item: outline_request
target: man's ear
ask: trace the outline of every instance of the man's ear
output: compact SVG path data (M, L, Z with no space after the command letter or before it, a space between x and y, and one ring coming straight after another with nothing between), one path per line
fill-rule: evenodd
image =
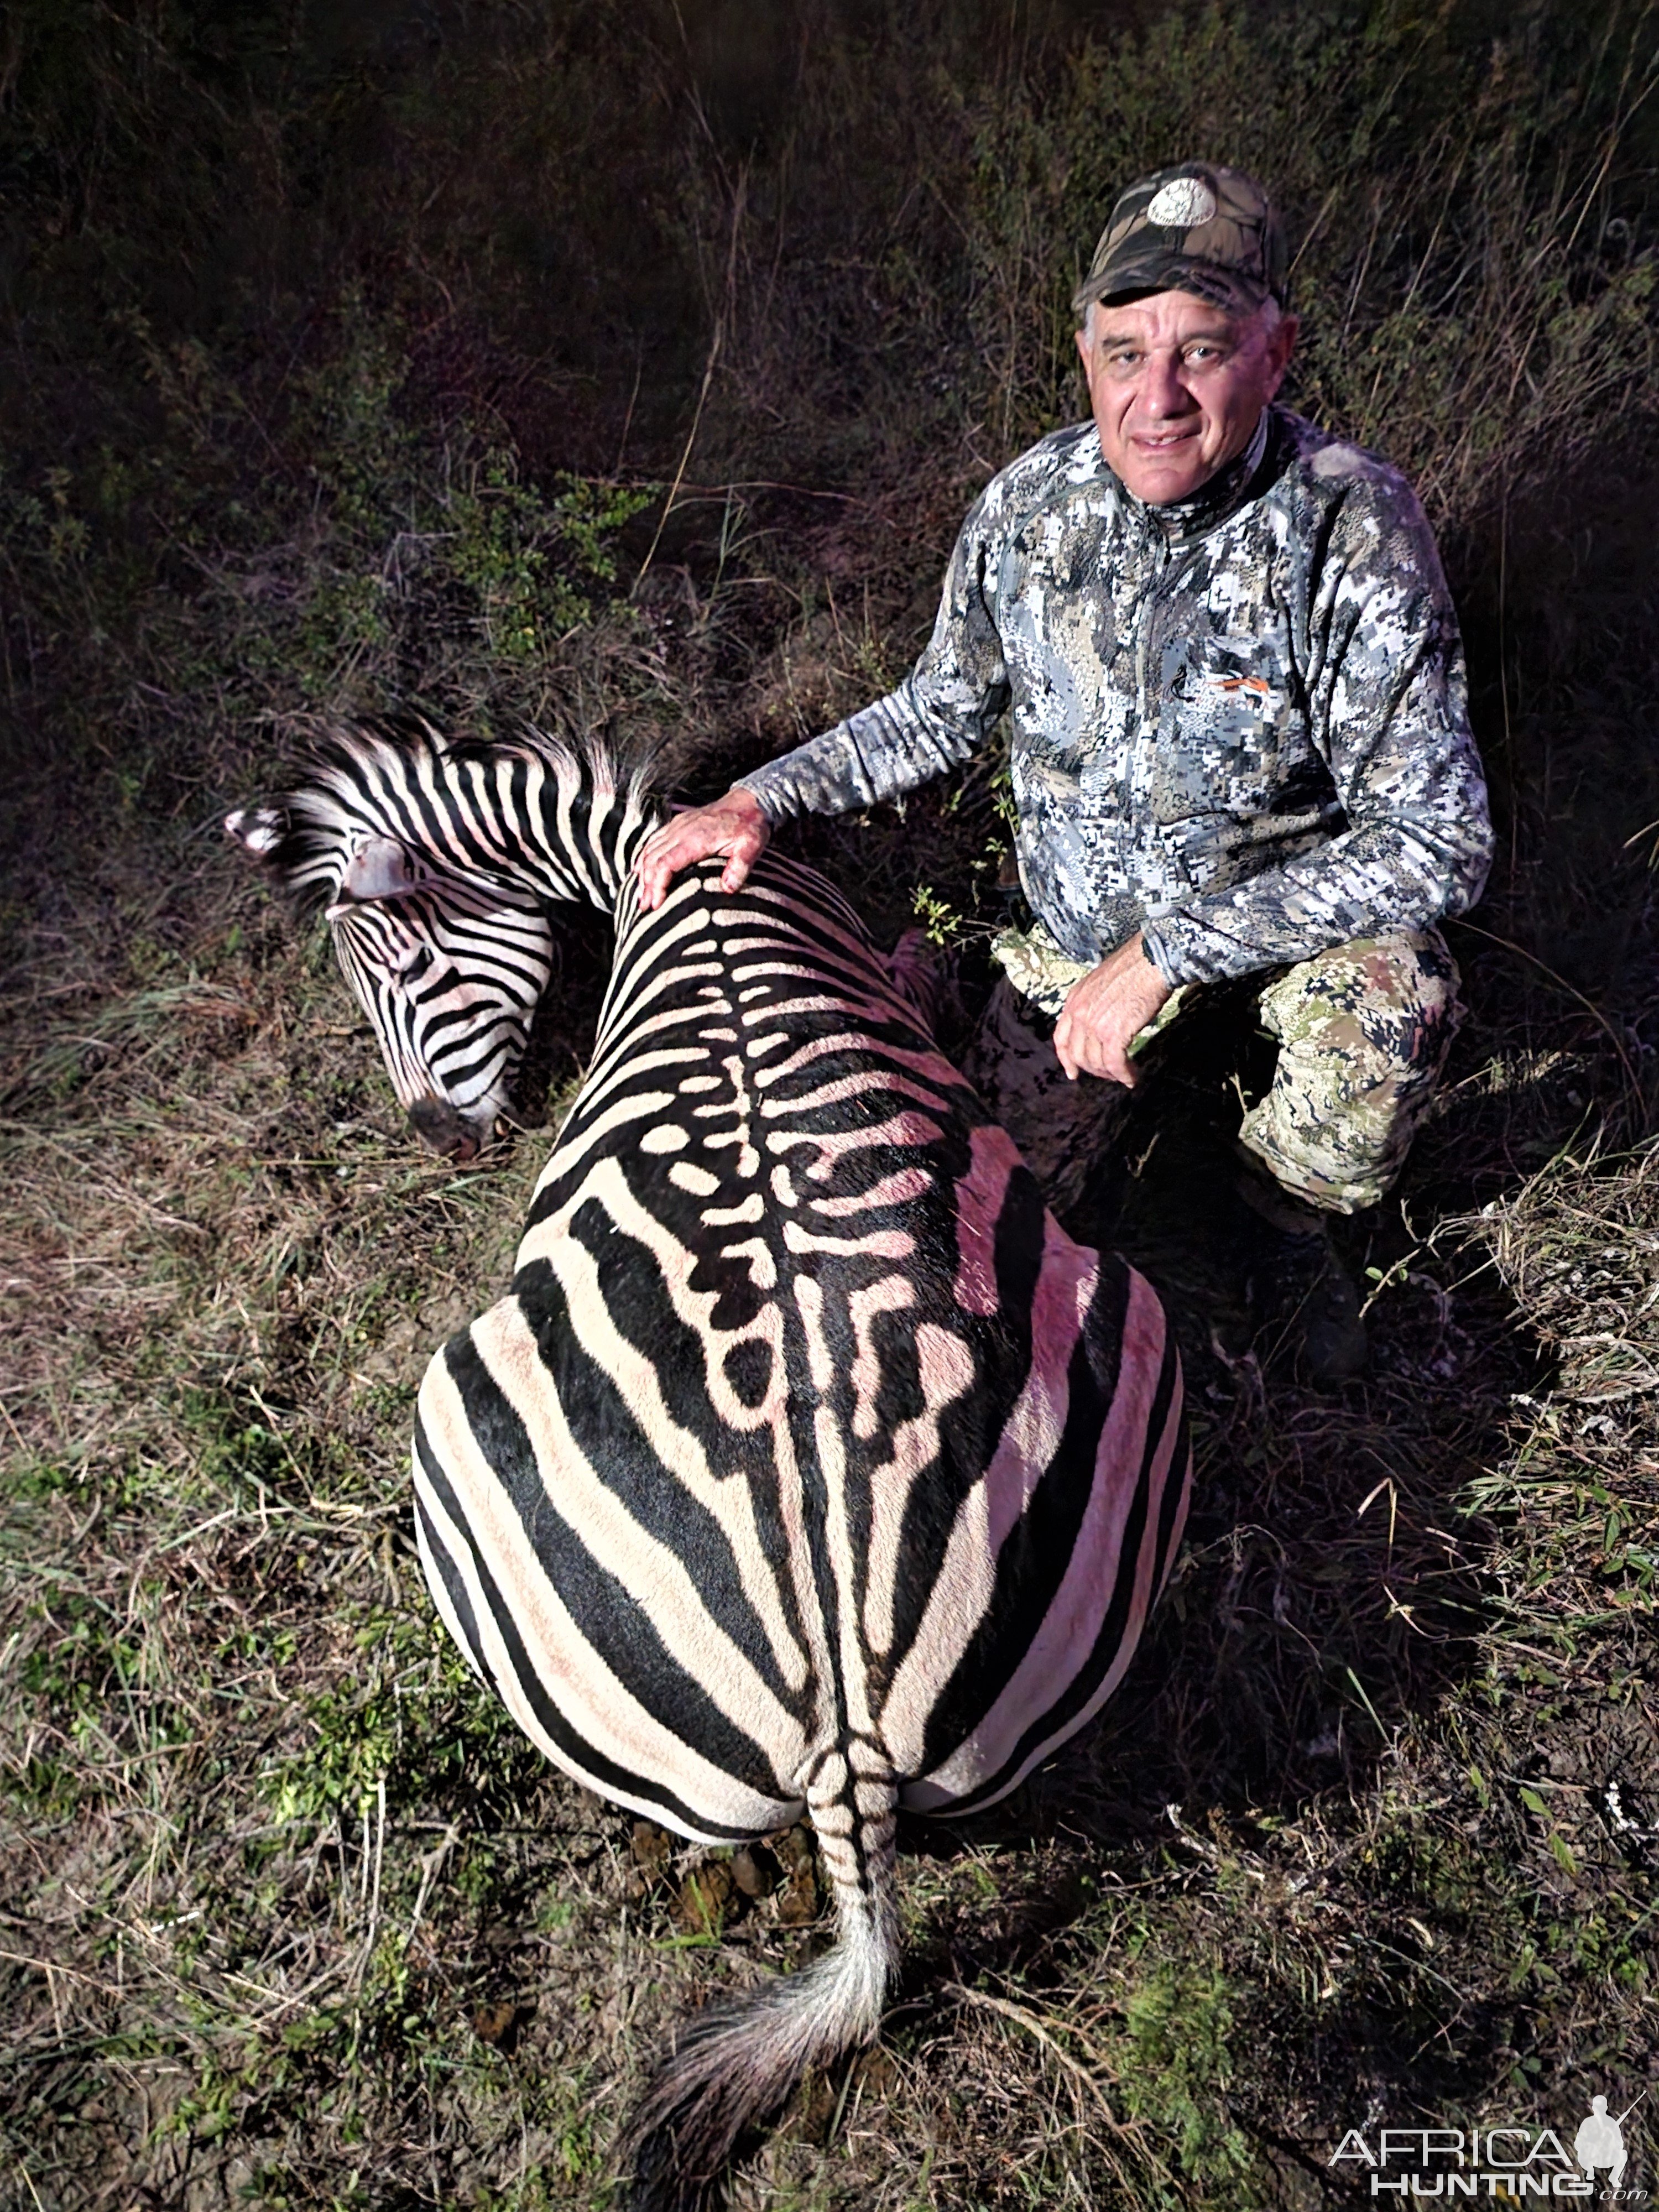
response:
M363 903L401 896L418 887L410 855L398 841L386 836L372 836L356 850L340 882L336 901L342 904Z
M289 827L286 811L275 807L252 807L236 809L224 817L223 827L225 836L253 860L263 863L274 852Z
M1299 317L1287 313L1282 315L1270 338L1270 357L1273 366L1274 395L1291 361L1299 333Z

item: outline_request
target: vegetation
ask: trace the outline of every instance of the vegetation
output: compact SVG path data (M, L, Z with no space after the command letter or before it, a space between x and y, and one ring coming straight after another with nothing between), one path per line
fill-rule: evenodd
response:
M1658 17L1632 0L1000 8L968 0L313 8L298 0L14 0L1 63L0 609L9 812L0 1105L8 1478L0 1589L3 2190L19 2205L531 2208L607 2203L614 2118L668 2019L699 1992L804 1960L826 1935L802 1838L742 1866L681 1850L551 1776L464 1673L428 1607L409 1538L404 1455L423 1356L501 1285L550 1120L587 1049L606 946L573 921L512 1141L463 1174L416 1152L320 933L298 934L221 852L217 817L291 758L318 716L413 703L478 728L531 718L653 747L694 795L878 692L917 650L960 514L991 470L1079 406L1065 301L1118 182L1197 148L1273 179L1298 236L1299 404L1401 459L1429 499L1462 611L1504 851L1485 907L1455 938L1470 1004L1444 1111L1352 1256L1372 1273L1373 1372L1334 1398L1310 1395L1274 1342L1230 1335L1170 1233L1170 1200L1225 1102L1203 1065L1170 1060L1100 1218L1176 1301L1199 1394L1200 1495L1171 1601L1103 1728L992 1820L910 1836L902 1869L915 1965L879 2049L805 2090L736 2189L743 2205L1309 2207L1352 2193L1326 2163L1351 2125L1573 2125L1601 2088L1621 2108L1654 2069L1659 1765L1650 1669L1659 1526L1659 1154L1650 851L1659 820L1652 514ZM964 1028L1002 895L996 762L948 787L799 840L890 934L917 914L956 947Z

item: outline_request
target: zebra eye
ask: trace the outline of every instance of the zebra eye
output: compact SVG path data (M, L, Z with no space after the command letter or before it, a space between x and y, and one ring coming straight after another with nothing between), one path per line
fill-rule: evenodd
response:
M432 965L432 949L423 938L391 917L383 908L355 908L348 907L331 915L343 949L349 946L353 956L363 967L382 979L406 986L418 981Z

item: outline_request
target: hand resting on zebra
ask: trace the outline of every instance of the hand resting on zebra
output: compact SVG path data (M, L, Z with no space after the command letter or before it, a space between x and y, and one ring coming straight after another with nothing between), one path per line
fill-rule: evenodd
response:
M228 817L228 833L289 890L325 905L343 972L375 1029L397 1092L422 1135L467 1150L489 1133L550 971L553 909L582 897L615 915L617 953L589 1071L537 1187L508 1293L433 1358L420 1393L413 1455L418 1545L438 1610L462 1650L546 1755L586 1785L688 1838L733 1845L811 1817L836 1901L839 1942L810 1967L705 2009L683 2027L623 2140L635 2209L702 2204L742 2135L778 2106L803 2071L875 2036L899 1951L895 1814L967 1811L994 1802L1095 1715L1121 1677L1180 1542L1190 1474L1179 1361L1157 1295L1123 1261L1076 1244L1058 1227L1011 1141L933 1043L916 1002L824 879L769 851L732 891L718 862L684 870L656 908L642 908L634 864L666 811L641 785L538 735L476 744L413 726L342 728L284 796Z

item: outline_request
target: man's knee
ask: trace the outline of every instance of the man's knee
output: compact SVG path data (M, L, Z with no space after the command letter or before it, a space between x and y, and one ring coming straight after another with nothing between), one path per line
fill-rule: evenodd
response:
M1448 1049L1462 1018L1456 965L1437 931L1406 933L1340 945L1292 969L1263 992L1260 1005L1264 1024L1280 1041L1279 1062L1269 1092L1246 1118L1240 1138L1279 1182L1327 1210L1350 1213L1378 1200L1397 1179L1416 1132L1432 1105Z

